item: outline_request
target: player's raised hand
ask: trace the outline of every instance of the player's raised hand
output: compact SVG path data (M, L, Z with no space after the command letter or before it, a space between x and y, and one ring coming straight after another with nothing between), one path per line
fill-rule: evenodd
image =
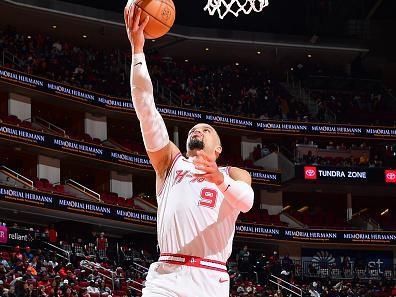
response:
M215 158L211 157L202 150L198 150L200 151L197 151L197 156L193 162L193 165L194 163L196 169L204 172L206 173L199 174L195 174L195 176L199 177L204 178L209 182L219 185L224 182L224 178L223 174L219 171Z
M139 53L143 52L143 49L145 41L144 30L149 21L149 15L142 22L140 21L142 10L138 7L133 4L136 0L129 0L124 10L124 19L129 40L133 49L134 49L134 53Z

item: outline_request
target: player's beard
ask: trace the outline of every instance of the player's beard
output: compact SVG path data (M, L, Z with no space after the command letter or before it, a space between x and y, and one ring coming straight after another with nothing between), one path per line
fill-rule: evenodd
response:
M204 148L204 143L203 141L198 139L199 138L191 138L188 144L188 149L191 150L203 150Z

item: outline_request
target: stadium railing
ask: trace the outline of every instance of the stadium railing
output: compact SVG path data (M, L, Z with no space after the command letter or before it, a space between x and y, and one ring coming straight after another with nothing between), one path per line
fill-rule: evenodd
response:
M293 295L302 297L302 289L299 287L287 281L272 274L271 274L269 278L269 282L270 282L278 287L278 291L281 289L285 290L293 294Z

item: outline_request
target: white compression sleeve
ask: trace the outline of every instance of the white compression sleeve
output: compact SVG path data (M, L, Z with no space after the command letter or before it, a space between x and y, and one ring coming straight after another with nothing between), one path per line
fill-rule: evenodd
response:
M132 99L135 110L140 123L141 130L146 150L149 152L155 152L160 150L166 146L169 142L169 136L165 124L154 103L153 88L149 73L147 67L144 54L142 52L138 54L134 54L132 58L131 73L131 83Z
M251 186L246 183L242 181L238 181L234 180L226 174L224 174L224 182L217 187L223 192L225 198L234 208L239 210L244 213L248 212L252 208L254 200L254 192Z

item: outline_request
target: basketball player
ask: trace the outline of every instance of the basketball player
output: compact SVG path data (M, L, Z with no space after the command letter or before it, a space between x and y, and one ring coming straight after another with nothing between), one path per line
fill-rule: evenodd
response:
M226 262L232 251L232 244L235 228L235 223L239 213L249 211L253 205L254 193L251 187L251 177L247 171L235 167L223 168L217 167L216 160L222 152L220 139L215 129L207 124L201 123L196 125L189 131L186 145L187 158L182 156L178 147L170 141L164 122L154 104L153 89L145 60L143 49L145 39L143 31L148 22L148 18L140 21L141 9L133 9L133 5L127 5L125 12L125 20L129 39L132 47L131 86L133 102L139 121L146 150L156 173L156 188L158 205L157 222L158 241L161 253L158 261L150 266L143 291L143 297L171 296L196 297L229 297L229 278L226 268Z

